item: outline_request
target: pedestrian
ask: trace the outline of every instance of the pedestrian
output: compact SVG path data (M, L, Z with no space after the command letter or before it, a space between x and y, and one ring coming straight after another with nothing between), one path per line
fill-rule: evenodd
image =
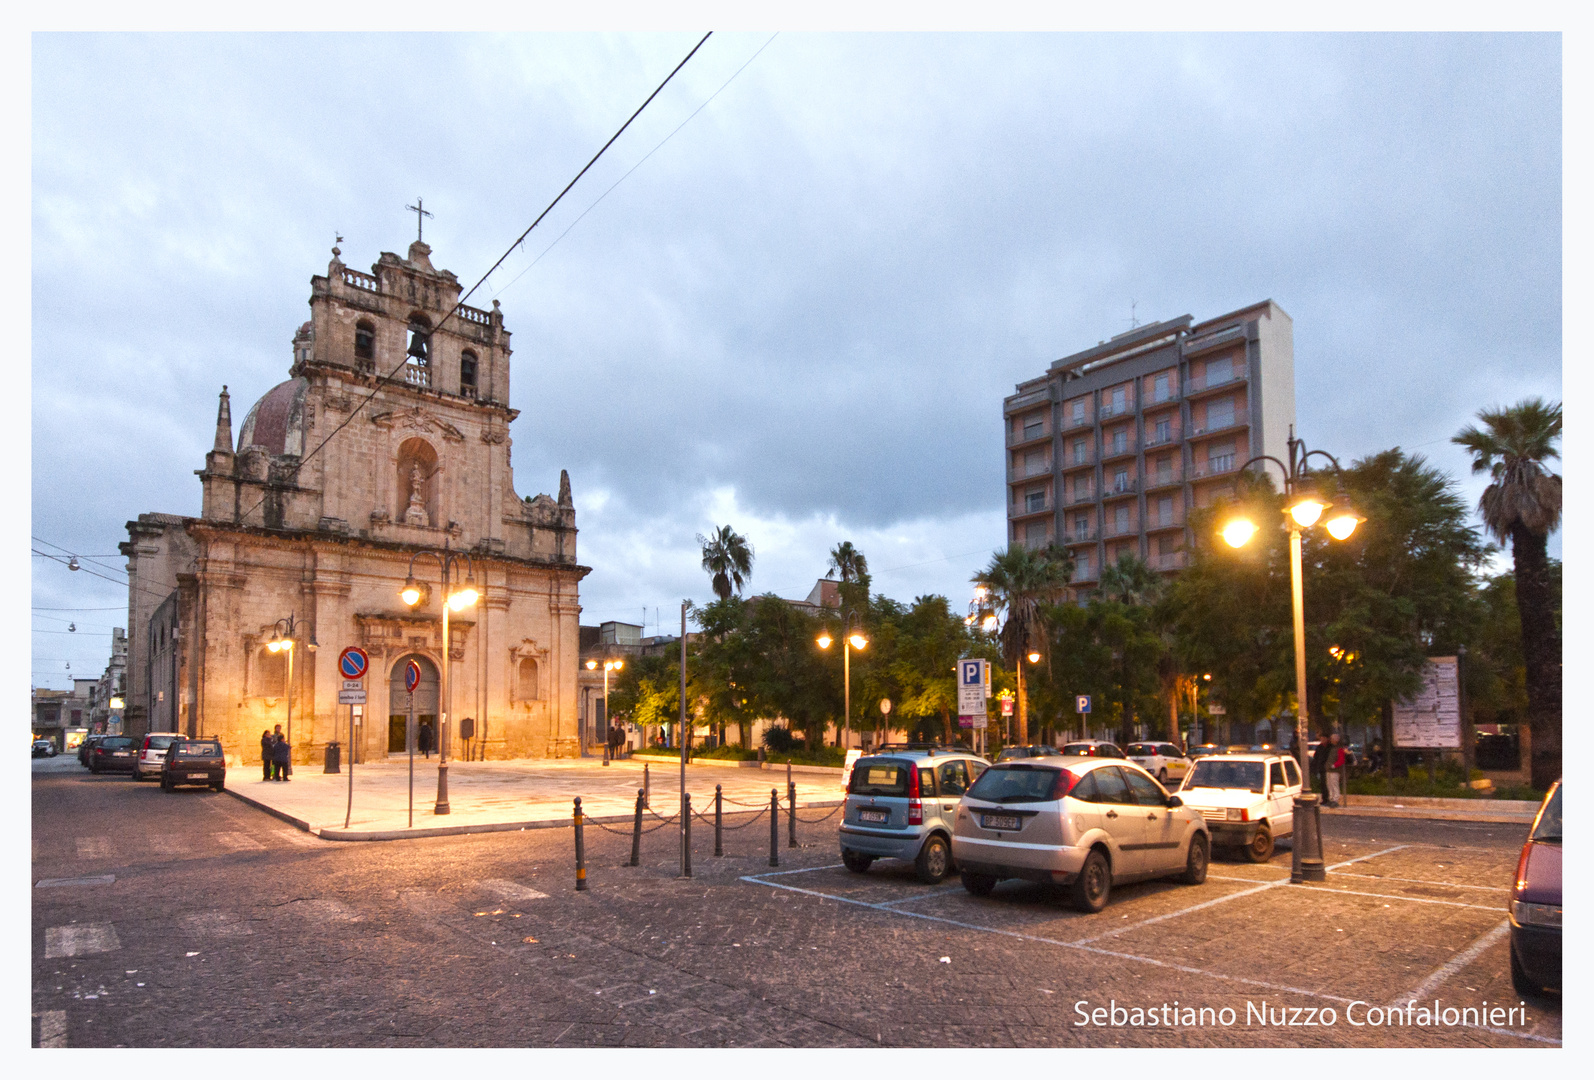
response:
M261 743L263 774L263 781L268 781L272 779L273 765L273 748L274 742L271 731L263 728L261 739Z
M1319 739L1318 743L1311 756L1310 764L1314 788L1327 798L1326 769L1331 748L1330 737L1324 736Z
M1328 795L1328 806L1339 807L1343 782L1343 771L1345 767L1346 753L1344 747L1340 745L1340 737L1336 732L1329 736L1328 742L1330 749L1326 756L1325 769L1325 779Z
M275 780L287 782L291 768L291 746L279 732L273 747L274 775Z
M430 722L423 720L419 728L417 736L418 745L428 761L430 753L434 747L434 735Z
M622 727L618 724L612 724L609 735L610 755L611 759L618 759L620 755L620 748L625 744L625 734Z

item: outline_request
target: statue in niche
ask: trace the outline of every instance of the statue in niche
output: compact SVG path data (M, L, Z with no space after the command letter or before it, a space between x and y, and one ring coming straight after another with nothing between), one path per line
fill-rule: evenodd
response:
M408 506L403 517L406 524L424 526L429 525L429 517L424 505L422 487L425 479L418 463L412 465L410 476L410 493Z

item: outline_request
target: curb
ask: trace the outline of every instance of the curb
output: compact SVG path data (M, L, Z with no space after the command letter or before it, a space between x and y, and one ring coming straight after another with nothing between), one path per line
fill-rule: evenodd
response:
M224 786L223 791L234 798L313 835L317 835L317 831L307 822L292 816L275 808L244 795L230 786Z
M1442 821L1462 821L1484 823L1531 825L1536 814L1519 814L1495 811L1471 812L1438 808L1410 807L1400 808L1376 806L1347 806L1336 808L1322 808L1319 812L1325 816L1344 816L1393 819Z

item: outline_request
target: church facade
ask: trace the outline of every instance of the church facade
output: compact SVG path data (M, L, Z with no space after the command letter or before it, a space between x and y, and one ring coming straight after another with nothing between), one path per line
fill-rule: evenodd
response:
M404 751L409 715L449 740L449 756L485 759L579 755L577 697L579 581L590 570L577 564L575 512L566 473L556 495L517 496L510 459L510 338L496 300L490 312L458 305L461 289L454 274L432 267L429 247L417 239L404 258L384 251L368 275L345 266L336 247L326 275L311 278L310 319L294 335L290 375L247 411L234 444L229 393L222 387L214 446L197 472L204 493L199 517L144 513L128 527L129 649L125 721L128 732L173 731L219 737L234 761L258 762L261 732L282 724L299 763L319 762L328 741L364 762ZM370 655L363 709L340 704L339 653L353 644ZM448 656L444 656L442 563L478 592L476 603L448 613ZM411 608L399 595L409 578L430 584L430 595ZM413 694L403 684L412 658L422 674ZM447 663L447 700L439 699Z

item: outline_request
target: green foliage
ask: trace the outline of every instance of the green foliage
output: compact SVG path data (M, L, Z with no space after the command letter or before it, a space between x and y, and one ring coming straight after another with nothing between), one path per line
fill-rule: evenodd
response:
M772 726L763 731L762 742L768 751L776 753L788 753L796 749L801 745L788 727Z
M755 748L731 745L723 745L712 750L699 751L694 749L692 756L695 759L744 761L757 759L757 752Z
M708 536L698 535L697 540L702 550L702 568L711 575L711 588L720 600L728 599L734 592L739 593L750 576L754 553L746 538L734 532L730 525L724 525Z

